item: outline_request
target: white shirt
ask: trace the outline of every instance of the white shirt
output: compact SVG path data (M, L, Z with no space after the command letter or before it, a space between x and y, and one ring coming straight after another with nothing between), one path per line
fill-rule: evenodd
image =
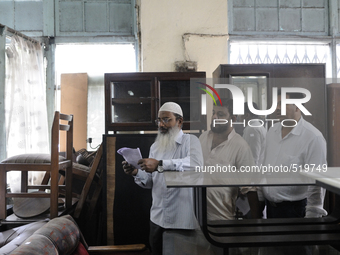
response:
M151 174L139 169L134 181L143 188L152 188L152 197L153 199L150 214L150 220L154 223L164 228L183 229L194 229L198 227L198 224L194 214L193 193L193 188L167 188L165 182L163 173L155 171ZM163 165L164 171L170 170L183 171L194 170L196 166L203 166L203 160L201 147L197 137L193 135L185 134L181 130L176 138L176 148L172 151L168 151L161 153L156 150L157 146L155 142L150 149L149 158L153 158L159 160L163 160Z
M251 121L251 125L255 126L256 127L246 126L245 130L244 128L243 137L250 147L251 150L254 158L255 164L259 166L263 161L264 158L265 146L266 133L267 133L266 129L262 126L260 126L261 124L260 122L253 120L255 121Z
M277 123L271 128L269 130L266 137L266 144L265 157L263 165L280 166L278 165L289 166L292 164L300 165L311 164L322 167L322 164L326 164L326 142L321 132L308 122L301 117L297 125L282 140L281 128L282 130L281 123ZM298 201L307 198L306 217L319 217L327 215L327 212L323 209L323 205L325 190L317 186L278 186L268 187L262 187L263 195L267 200L278 203L284 201Z
M242 166L250 166L254 165L252 153L248 145L242 137L233 130L228 136L228 139L217 146L211 151L213 136L213 131L207 131L202 134L199 139L201 143L202 147L204 162L205 166L216 166L216 164L223 166L234 166L238 169ZM238 194L238 187L224 187L222 188L207 188L207 216L208 220L229 220L234 219L236 206L235 204Z

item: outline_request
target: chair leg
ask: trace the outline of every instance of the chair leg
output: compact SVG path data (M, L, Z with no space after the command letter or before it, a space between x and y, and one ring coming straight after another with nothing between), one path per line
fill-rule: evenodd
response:
M81 193L80 198L76 207L75 211L73 215L75 218L79 218L80 214L86 199L92 183L95 176L96 172L101 160L103 152L103 146L102 143L98 150L93 163L90 170L89 174L83 187L83 189ZM99 197L100 190L96 192L99 192L96 196L98 195ZM98 197L96 197L97 200Z
M6 201L7 185L6 172L0 165L0 219L4 219L8 216L6 215L7 213Z
M65 190L65 205L67 209L71 207L72 205L72 167L67 167L69 168L65 169Z
M50 178L50 172L45 172L45 174L41 183L43 185L47 185Z
M95 208L97 204L98 199L102 189L102 180L99 180L99 181L95 190L91 198L90 203L87 214L87 219L91 219L92 216Z
M22 171L21 174L21 192L23 192L27 193L28 191L27 184L28 186L28 171Z
M50 178L50 172L45 172L45 174L41 183L43 185L47 185ZM45 189L39 189L39 191L45 191Z
M58 187L58 180L59 174L57 170L55 171L54 172L54 168L51 173L50 187L51 191L50 198L50 219L52 219L58 216L58 196L59 192Z
M65 183L65 177L62 175L61 174L58 182L58 185L64 185Z

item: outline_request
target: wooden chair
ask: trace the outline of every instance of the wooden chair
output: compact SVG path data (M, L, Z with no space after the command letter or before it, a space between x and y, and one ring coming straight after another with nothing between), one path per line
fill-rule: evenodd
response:
M89 171L84 185L78 202L75 210L73 216L75 218L79 218L81 212L86 201L88 197L91 186L91 185L95 179L95 184L96 186L92 195L90 199L89 200L89 206L87 214L87 218L91 218L98 199L103 185L102 182L102 172L103 168L98 171L97 172L103 153L103 144L101 144L97 152L92 165L91 164L90 171Z
M88 202L88 207L86 213L86 218L89 219L91 218L99 197L101 190L103 186L103 182L102 177L103 167L99 167L102 158L103 152L103 145L101 144L96 153L93 160L92 164L89 166L82 165L77 163L73 163L72 174L73 175L72 179L76 182L78 179L82 185L80 190L75 188L76 186L80 186L79 183L74 183L72 185L75 189L72 194L74 198L75 197L79 199L77 203L76 207L72 215L74 218L78 219L81 213L86 202ZM61 176L59 182L61 185L64 181L65 174L64 170L60 170ZM92 184L94 184L94 186L90 196L90 189Z
M58 198L60 186L66 189L65 204L67 209L72 206L72 192L71 188L72 182L72 172L73 126L73 115L68 115L62 114L57 111L56 110L52 127L51 138L51 154L24 154L11 157L4 160L0 163L0 219L6 219L6 197L12 197L39 198L46 197L50 198L50 219L54 218L58 216ZM21 171L21 192L17 193L7 193L6 189L7 185L6 174L10 171ZM27 182L28 171L46 171L46 176L50 177L50 184L34 185L28 185ZM61 132L66 132L66 158L59 156L59 140ZM66 173L66 177L65 184L63 185L58 185L59 175L59 169L65 169ZM42 190L49 189L51 193L43 192L28 192L29 189L37 189Z

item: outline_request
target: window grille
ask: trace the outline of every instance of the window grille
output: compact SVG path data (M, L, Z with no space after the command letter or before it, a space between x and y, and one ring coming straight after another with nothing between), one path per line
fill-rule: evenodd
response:
M286 64L295 63L326 63L326 71L327 77L331 77L331 61L330 48L329 44L310 44L276 43L248 43L232 42L230 45L230 64L281 64L288 63ZM338 66L340 66L340 55L337 59ZM340 68L337 70L339 77ZM340 47L340 43L339 45L336 47Z

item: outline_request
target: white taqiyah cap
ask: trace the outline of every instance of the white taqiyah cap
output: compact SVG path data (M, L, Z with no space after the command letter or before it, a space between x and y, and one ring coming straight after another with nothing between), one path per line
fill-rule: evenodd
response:
M160 111L166 111L178 114L183 117L183 113L181 108L177 103L171 102L167 102L163 104L159 110Z

